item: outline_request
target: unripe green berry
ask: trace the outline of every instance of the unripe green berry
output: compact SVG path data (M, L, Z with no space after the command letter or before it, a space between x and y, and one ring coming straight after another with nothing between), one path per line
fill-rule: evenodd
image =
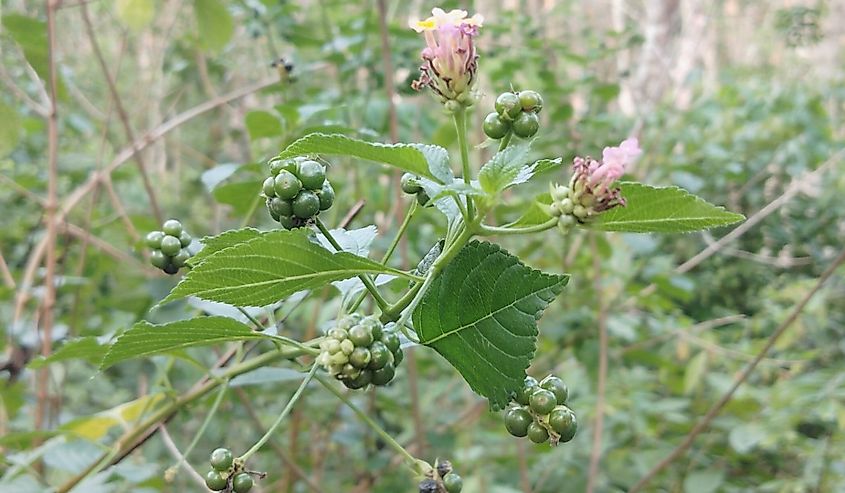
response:
M294 217L288 216L279 216L278 223L279 221L280 225L286 229L291 230L300 226Z
M533 421L531 414L526 409L521 407L509 409L505 416L505 426L509 433L517 437L523 437L527 436L529 426Z
M373 341L372 331L371 328L365 325L354 325L349 331L349 338L357 347L367 347L371 345Z
M170 259L173 265L178 268L184 267L189 259L191 258L191 254L187 249L183 248L175 255Z
M278 197L274 197L268 201L268 207L272 214L274 214L279 217L284 216L290 217L293 213L292 205L290 200L284 200Z
M359 374L355 377L350 380L347 380L344 382L347 387L354 390L362 388L371 383L373 375L372 370L359 370Z
M498 96L495 102L495 109L500 115L508 117L512 119L516 118L522 111L522 108L519 97L514 93L510 92L505 92Z
M490 112L485 118L483 124L483 131L489 138L498 140L504 138L510 130L510 123L502 118L497 112Z
M422 190L422 188L416 176L410 173L404 173L400 180L401 189L407 194L415 194Z
M396 333L392 331L384 331L382 335L381 340L389 350L393 353L399 350L400 346L400 341Z
M526 376L522 388L518 390L514 398L516 402L522 405L528 405L530 396L533 392L539 385L536 379L530 376Z
M578 218L581 219L585 219L588 215L589 213L587 209L583 206L579 204L573 207L572 214Z
M156 249L160 249L162 239L166 236L162 231L152 231L146 235L145 243L149 248Z
M150 263L154 266L160 269L164 269L169 262L169 258L160 250L156 249L151 251L150 256Z
M173 256L177 254L181 250L182 246L180 241L178 237L167 234L162 240L161 243L161 252L168 256Z
M282 199L289 200L297 196L302 187L300 180L292 173L286 170L281 170L274 180L274 189L275 195Z
M236 493L246 493L254 486L254 482L251 476L247 473L238 473L233 479L233 491Z
M210 454L210 463L213 468L219 471L227 471L232 466L234 458L232 452L226 448L217 448Z
M273 176L277 175L281 170L285 168L286 162L278 157L273 157L268 163L268 167L270 171Z
M342 368L341 373L342 378L348 380L352 380L356 378L360 375L361 371L360 369L356 368L349 363L345 363Z
M220 491L224 490L227 486L227 479L222 476L219 471L213 470L209 470L205 478L205 483L208 488L213 491Z
M335 192L332 186L327 179L323 184L321 189L317 192L315 192L319 199L319 208L321 212L328 209L332 206L335 199Z
M394 359L394 365L397 366L402 362L404 358L404 354L400 347L400 349L395 350L397 351L390 353L393 355Z
M558 406L549 414L549 424L554 431L560 435L560 442L567 442L573 439L577 431L577 420L573 411L565 406Z
M549 375L540 382L540 387L547 390L551 391L555 396L556 403L563 406L568 398L569 392L568 388L564 382L559 378L553 375Z
M388 384L394 378L395 374L395 368L393 364L387 363L381 368L377 370L372 370L372 378L371 383L378 386L382 386Z
M341 341L340 344L341 352L347 355L349 355L354 351L355 347L355 345L352 340L348 339Z
M369 364L371 360L371 354L370 350L365 347L356 347L353 351L349 356L349 362L354 366L361 369L366 368Z
M372 323L368 324L370 326L373 337L376 341L380 340L384 332L383 326L376 318L371 318Z
M461 476L453 472L449 473L442 477L443 484L445 488L448 493L460 493L463 487L463 482Z
M523 112L513 121L513 131L516 136L523 138L529 138L535 135L539 129L539 117L534 113Z
M339 341L341 341L348 338L348 333L345 329L338 327L332 327L327 333L328 336Z
M165 221L162 227L162 231L167 235L173 236L178 238L181 234L183 229L181 224L178 220L170 219Z
M188 247L191 243L193 239L187 232L183 230L183 231L179 237L180 242L182 247Z
M294 216L303 219L307 219L312 217L319 213L320 209L320 200L312 191L306 190L302 190L294 199L292 203L293 212Z
M392 355L389 349L380 341L376 341L370 346L369 350L371 357L368 367L373 370L378 370L382 368L391 361Z
M535 443L542 443L548 440L549 436L548 432L543 426L536 422L533 422L529 424L527 431L527 435L530 440Z
M275 191L274 186L275 182L275 178L271 176L266 179L262 184L262 191L265 196L269 198L275 197Z
M298 176L303 185L304 188L315 191L321 189L326 179L326 172L324 166L318 162L313 160L306 160L298 163Z
M555 396L551 391L541 388L537 388L531 395L529 399L529 404L532 411L539 415L545 415L550 413L554 409L557 404Z
M532 90L526 90L524 91L520 91L518 95L522 110L528 112L538 113L542 110L543 104L543 100L540 94Z

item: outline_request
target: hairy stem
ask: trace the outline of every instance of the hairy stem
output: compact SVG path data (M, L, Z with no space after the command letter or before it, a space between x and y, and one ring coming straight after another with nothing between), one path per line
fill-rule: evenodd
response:
M466 184L470 184L472 179L469 160L469 147L467 138L466 117L466 112L463 108L453 114L460 149L462 166L463 179ZM474 217L474 209L472 197L466 196L467 206L467 220L472 221Z
M505 136L501 139L498 149L498 152L500 152L507 148L511 140L513 135L512 130L509 130Z
M551 218L545 222L534 226L519 228L501 227L479 224L476 230L476 233L482 236L499 235L513 235L534 233L546 231L556 226L558 221L558 218Z

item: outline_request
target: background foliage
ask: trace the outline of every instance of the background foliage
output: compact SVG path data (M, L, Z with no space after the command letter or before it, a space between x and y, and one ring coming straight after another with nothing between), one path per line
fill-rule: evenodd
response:
M569 384L582 428L573 442L556 448L529 446L509 436L496 415L433 350L416 349L392 386L354 399L420 458L449 457L473 492L625 491L682 440L702 414L721 396L836 254L844 238L843 99L842 2L694 2L663 0L561 1L481 2L466 7L487 18L480 38L482 109L508 87L538 89L546 100L536 157L598 155L602 147L637 134L645 151L633 176L654 185L676 185L760 221L704 259L687 262L730 231L666 237L610 233L501 240L533 268L572 275L568 286L540 322L540 350L531 374L559 373ZM230 315L211 303L187 301L149 311L176 283L146 265L139 238L159 224L139 168L145 168L158 208L200 236L247 224L268 229L272 223L256 199L266 159L307 132L338 132L373 141L415 141L434 135L433 143L455 149L454 128L429 97L411 92L421 40L405 24L434 6L413 2L378 2L239 0L125 0L81 3L65 0L56 11L56 52L50 57L45 7L37 2L7 0L0 8L0 207L2 345L9 375L0 387L0 447L3 451L1 491L41 491L77 473L148 406L158 391L177 394L190 387L227 348L188 348L178 355L123 362L100 372L95 345L143 319L162 324L197 314ZM718 491L842 491L845 487L845 389L843 377L845 283L839 274L826 285L692 449L652 483L653 491L704 493ZM298 405L283 432L253 460L253 469L272 471L262 491L412 491L411 481L394 456L338 401L315 386ZM238 377L188 462L201 469L210 450L224 443L234 450L248 449L289 398L301 377L287 367L269 367ZM394 177L377 167L336 159L330 172L339 200L324 221L336 225L360 198L365 204L351 226L375 223L383 233L398 227L404 203ZM160 433L118 465L88 480L79 490L96 492L198 490L190 473L165 479L164 470L177 461ZM49 151L49 71L56 65L58 210L54 307L45 288L46 209ZM338 293L329 289L284 302L285 335L302 339L314 336L337 311ZM442 233L438 216L427 210L402 246L397 268L415 265ZM55 315L49 352L77 336L75 358L43 366L47 393L37 392L39 374L29 361L45 348L39 341L47 307ZM180 411L166 427L178 448L189 444L213 399L213 394ZM598 388L601 326L606 329L609 369L603 395ZM281 78L270 62L282 56L294 62L293 78ZM472 114L474 144L483 142L480 110ZM599 412L604 416L600 447L592 442ZM501 221L517 218L528 204L516 203ZM34 454L44 459L40 469L19 466ZM372 249L379 254L388 246L389 235L379 235ZM600 453L597 471L590 475L590 452ZM378 23L387 21L387 59Z

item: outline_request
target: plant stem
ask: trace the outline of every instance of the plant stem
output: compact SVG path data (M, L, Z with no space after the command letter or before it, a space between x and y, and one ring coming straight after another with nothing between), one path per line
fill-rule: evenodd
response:
M422 472L419 467L419 460L412 455L369 416L349 400L348 396L339 390L322 376L317 376L316 379L348 407L392 448L402 456L413 470L418 473Z
M358 275L358 277L373 297L381 310L383 311L388 308L389 304L382 296L371 279L365 274ZM343 251L342 247L339 244L322 221L318 218L315 218L315 223L318 228L331 245L339 252Z
M381 260L381 264L386 264L391 257L405 233L417 209L417 202L413 200L397 233L394 237L390 245ZM361 292L349 309L349 313L353 313L359 308L367 293ZM374 283L375 281L378 276L374 277Z
M479 224L476 230L477 234L484 236L495 235L510 235L534 233L545 231L554 227L557 225L558 219L556 218L552 218L545 222L534 226L522 228L515 228L491 226L483 224Z
M399 318L399 314L411 303L424 284L424 283L417 283L398 300L386 310L383 311L381 319L382 322L386 322L395 321Z
M191 442L182 454L182 458L172 467L180 467L186 460L188 455L190 454L197 444L207 428L220 405L228 387L227 385L221 385L219 390L211 407L207 413L203 422Z
M309 372L304 379L285 407L279 415L276 420L262 437L248 450L237 459L239 462L243 463L266 443L291 411L294 405L299 399L307 386L315 375L318 368L318 364L313 364Z
M471 183L471 173L469 159L469 150L467 138L466 119L466 110L462 108L453 114L460 149L462 166L462 172L464 181L467 185ZM473 220L474 214L473 199L467 195L466 199L467 203L467 217L469 221Z
M239 306L235 308L237 308L249 321L255 325L257 331L262 332L265 330L265 327L254 317L246 310Z
M499 146L498 151L499 152L503 151L509 144L511 140L513 135L512 130L509 130L505 136L502 139Z

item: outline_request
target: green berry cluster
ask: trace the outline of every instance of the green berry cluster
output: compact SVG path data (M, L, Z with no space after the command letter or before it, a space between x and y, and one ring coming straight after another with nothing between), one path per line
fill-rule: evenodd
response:
M242 464L237 464L230 449L222 448L217 448L211 453L210 462L212 469L208 471L205 478L206 486L213 491L221 491L239 493L247 493L255 485L251 473L243 471Z
M572 440L577 430L577 421L574 412L565 405L569 393L566 384L558 377L550 375L538 383L533 377L527 376L523 386L514 397L513 402L505 414L505 425L509 433L517 437L527 437L534 443L543 443L551 439L552 445Z
M327 331L327 336L320 344L321 352L317 359L317 363L322 365L326 370L350 389L359 389L371 384L378 386L387 385L394 377L396 368L401 362L403 358L399 337L391 325L385 326L374 316L363 317L358 314L351 314L340 319L335 326Z
M429 474L433 477L428 477L422 480L419 484L419 493L461 493L463 486L463 480L460 475L454 472L450 461L437 459L434 470Z
M322 211L329 209L333 204L335 197L335 191L327 179L325 166L314 160L303 157L283 160L278 158L271 159L268 164L271 175L263 182L262 191L270 216L288 230L303 226Z
M539 119L538 115L543 106L543 100L538 92L531 90L517 92L506 92L499 95L494 103L496 111L488 114L485 118L483 124L483 130L490 139L500 140L510 133L522 138L529 138L535 135L539 129Z
M415 195L420 206L424 206L429 202L430 198L421 185L419 177L410 173L406 173L402 175L400 182L403 192L410 195Z
M192 237L184 230L182 225L177 219L169 219L163 223L162 230L149 232L145 239L146 245L151 249L150 256L150 263L168 274L176 274L181 267L185 266L188 259L192 256L187 248L192 241Z

